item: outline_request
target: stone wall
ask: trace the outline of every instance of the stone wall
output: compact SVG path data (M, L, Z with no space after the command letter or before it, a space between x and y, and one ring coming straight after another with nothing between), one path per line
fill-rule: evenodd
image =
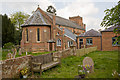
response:
M17 58L9 59L2 61L1 62L0 66L2 66L2 78L17 78L18 77L20 73L19 70L25 67L28 67L30 70L30 64L29 63L31 59L31 56L29 55L27 56L19 57Z

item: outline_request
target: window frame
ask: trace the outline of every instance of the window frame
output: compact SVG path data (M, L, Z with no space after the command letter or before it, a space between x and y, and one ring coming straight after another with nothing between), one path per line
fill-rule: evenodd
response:
M86 38L86 45L93 45L93 39L91 38ZM92 40L92 44L91 42Z
M112 46L120 46L118 43L118 40L114 45L114 43L117 39L114 38L118 38L116 37L112 37L112 42ZM114 42L113 40L113 38L115 40Z
M37 36L36 34L37 38L37 42L38 42L42 41L40 39L40 28L37 28ZM38 33L38 31L39 31L39 32Z
M83 39L79 39L79 43L79 44L82 43L81 45L83 45L83 41ZM81 40L82 40L81 42L80 40Z
M28 28L26 28L26 42L29 42L29 39Z
M61 39L58 39L57 42L57 46L61 46Z
M73 41L68 41L68 47L72 46L73 45Z

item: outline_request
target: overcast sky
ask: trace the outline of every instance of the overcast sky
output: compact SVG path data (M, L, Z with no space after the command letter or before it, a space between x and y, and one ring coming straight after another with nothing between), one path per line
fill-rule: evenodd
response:
M50 5L54 6L56 8L57 12L57 16L59 16L69 19L69 17L76 16L80 15L79 16L83 17L83 21L86 25L87 31L91 29L100 30L98 29L102 29L104 28L100 27L100 24L105 14L104 15L104 10L109 9L115 6L119 0L0 0L0 13L3 14L8 14L6 15L10 16L10 14L20 11L27 13L31 15L32 15L31 12L36 10L38 6L39 4L39 6L42 10L46 11L47 7Z

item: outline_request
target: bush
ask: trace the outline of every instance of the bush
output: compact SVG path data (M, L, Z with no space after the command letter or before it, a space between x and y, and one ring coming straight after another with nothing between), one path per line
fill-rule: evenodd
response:
M14 46L14 44L10 42L6 43L5 43L3 47L5 49L12 49Z

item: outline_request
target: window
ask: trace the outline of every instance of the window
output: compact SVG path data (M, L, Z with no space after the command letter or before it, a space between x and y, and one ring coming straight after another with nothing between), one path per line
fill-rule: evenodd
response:
M79 39L79 47L80 49L82 44L83 46L83 39Z
M61 46L61 40L59 38L57 41L57 46Z
M26 41L28 41L28 29L26 29Z
M68 41L68 46L69 48L72 44L73 46L73 41Z
M37 41L40 41L40 31L38 27L37 30Z
M112 45L114 46L118 46L119 45L117 39L116 38L118 37L113 37L112 40Z
M73 45L73 41L72 40L70 45Z
M83 44L83 39L79 39L79 44L83 45L81 44Z
M92 42L92 38L87 38L86 41L87 46L88 45L92 45L93 43Z
M68 40L68 47L70 47L70 42Z

